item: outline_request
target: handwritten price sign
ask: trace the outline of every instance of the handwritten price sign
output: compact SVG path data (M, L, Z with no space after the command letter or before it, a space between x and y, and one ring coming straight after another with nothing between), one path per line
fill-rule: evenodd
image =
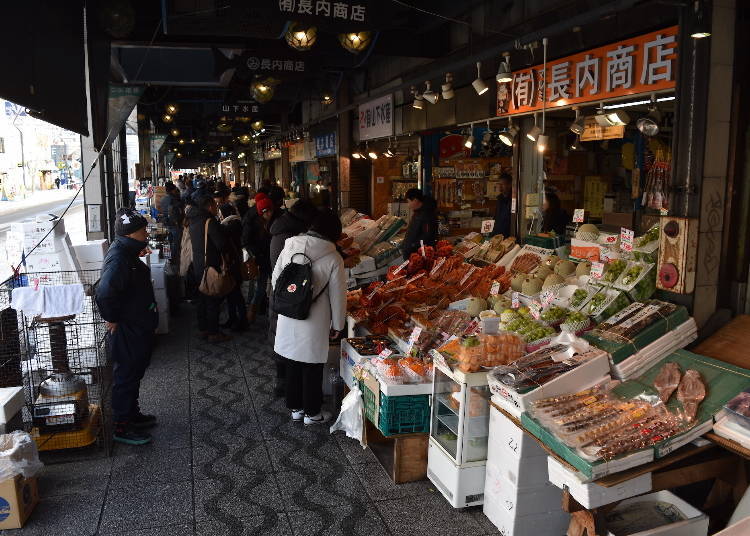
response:
M481 226L481 233L484 234L488 234L492 232L494 228L494 224L495 224L494 220L483 220Z
M595 279L600 279L603 277L604 269L604 264L600 262L592 262L590 273L591 277Z
M620 238L621 242L620 246L623 251L629 252L633 250L634 235L634 231L623 227L621 230Z
M584 219L585 211L585 209L581 208L576 208L578 209L574 209L573 222L576 223L583 223Z

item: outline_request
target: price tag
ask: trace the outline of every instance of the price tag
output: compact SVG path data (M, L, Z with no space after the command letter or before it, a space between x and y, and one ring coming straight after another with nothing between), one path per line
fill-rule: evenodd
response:
M441 257L435 264L431 270L430 272L430 276L433 276L446 261L446 257Z
M604 268L604 264L600 262L592 262L590 273L590 276L595 279L601 279L603 276Z
M514 214L516 213L516 205L517 201L515 197L514 196L511 200L511 213Z
M499 294L500 287L500 283L498 281L494 281L492 285L490 291L490 295L495 296Z
M602 263L606 263L613 259L614 258L608 246L600 246L600 259Z
M385 359L387 358L393 354L393 351L387 348L386 348L379 353L378 356L380 359Z
M464 335L471 335L476 334L481 328L480 323L475 317L468 325L464 332Z
M474 272L477 268L476 266L472 266L462 279L459 284L460 286L463 285Z
M538 301L534 301L529 304L529 310L531 314L531 315L535 320L539 320L539 319L541 315L541 305Z
M405 261L396 268L393 273L396 274L406 267L408 265L409 261Z
M416 326L413 330L410 336L408 341L407 354L410 354L414 345L418 339L422 331L422 327Z
M585 209L581 208L576 208L578 209L574 209L573 222L576 223L583 223L584 221Z
M543 306L546 307L548 306L554 301L555 297L555 293L551 290L544 290L540 295L540 299Z
M517 310L520 306L519 293L517 292L513 292L512 295L512 308Z
M426 258L425 249L424 243L423 240L420 240L420 250L423 257L424 258Z
M633 250L634 231L623 227L621 230L620 238L621 242L620 246L622 250L628 252Z
M487 234L492 232L494 228L495 221L493 220L483 220L481 226L481 233L483 234Z

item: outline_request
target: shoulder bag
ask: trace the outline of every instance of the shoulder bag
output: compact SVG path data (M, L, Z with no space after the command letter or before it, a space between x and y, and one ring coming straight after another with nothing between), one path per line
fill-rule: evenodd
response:
M205 223L204 232L204 270L199 289L200 292L208 296L221 297L225 296L231 292L235 285L235 281L230 272L228 263L225 256L220 254L221 260L221 267L220 271L213 267L207 265L208 228L210 220L208 218Z

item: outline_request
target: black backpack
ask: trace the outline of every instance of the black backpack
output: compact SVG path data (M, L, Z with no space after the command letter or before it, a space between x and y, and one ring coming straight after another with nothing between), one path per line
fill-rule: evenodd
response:
M327 289L328 281L320 292L314 297L312 287L313 279L312 260L303 253L295 253L277 278L273 293L273 308L274 312L293 319L304 320L308 318L312 304ZM296 255L302 255L307 262L301 264L293 262Z

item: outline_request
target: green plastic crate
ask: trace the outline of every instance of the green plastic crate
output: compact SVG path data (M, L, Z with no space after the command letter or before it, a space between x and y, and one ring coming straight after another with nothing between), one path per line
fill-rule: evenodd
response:
M378 391L380 406L378 418L375 418L376 404L375 394L361 381L360 388L363 394L365 417L373 423L377 421L378 429L386 436L414 433L429 433L430 417L429 395L391 396L387 396Z

